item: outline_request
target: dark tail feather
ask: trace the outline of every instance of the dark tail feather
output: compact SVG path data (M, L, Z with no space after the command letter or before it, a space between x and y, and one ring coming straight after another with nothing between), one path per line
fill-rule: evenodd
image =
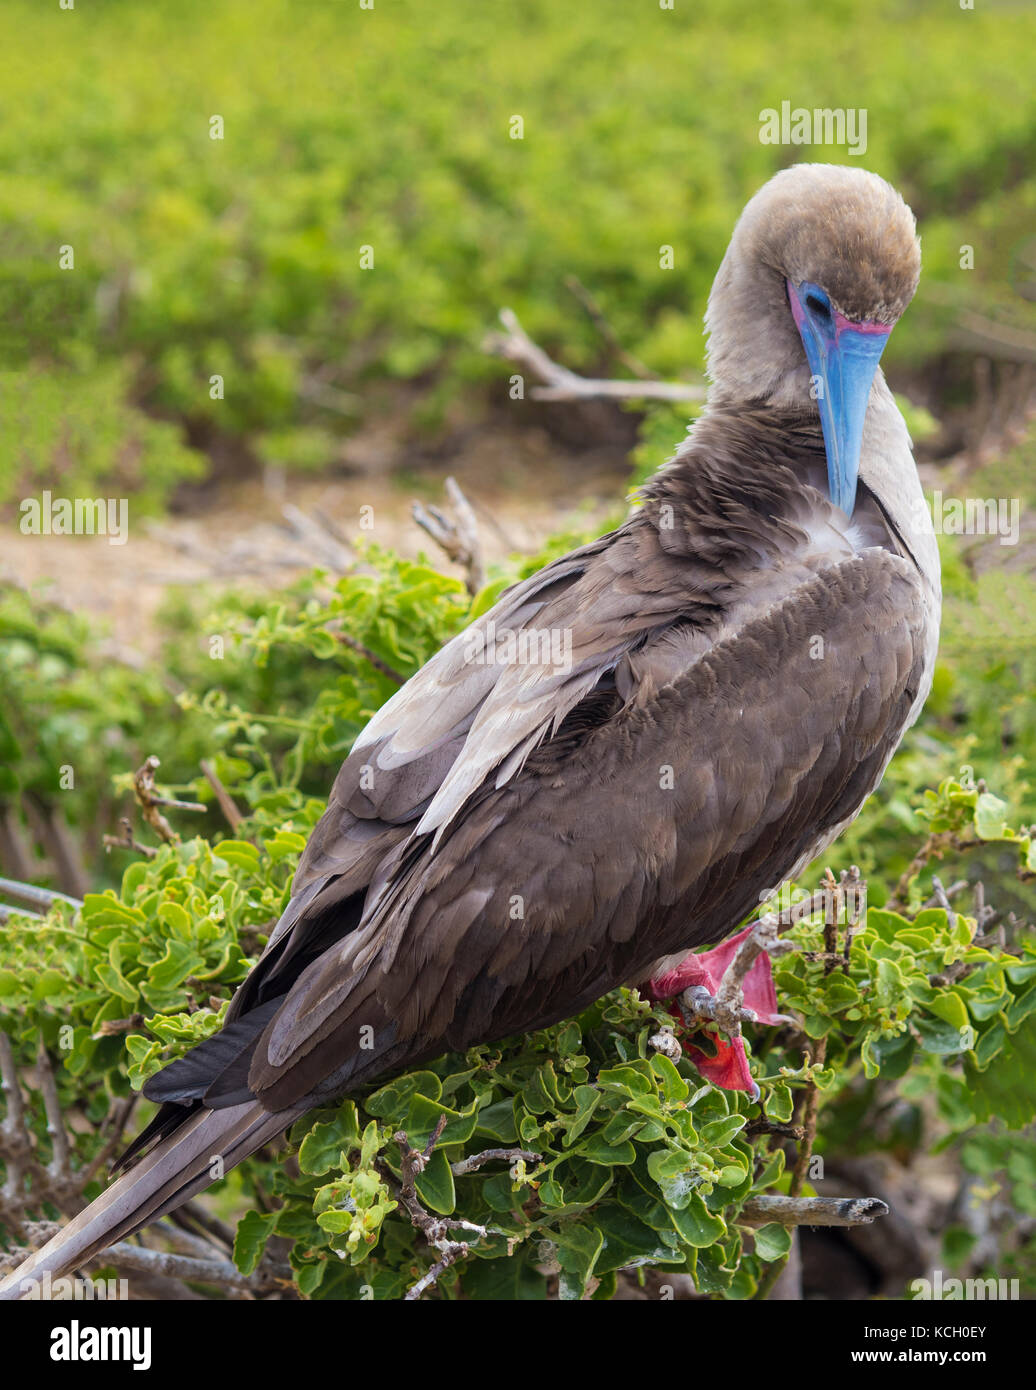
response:
M78 1268L107 1248L155 1221L212 1184L211 1164L219 1156L225 1172L285 1130L303 1112L299 1109L270 1113L254 1101L217 1111L200 1110L107 1189L96 1200L0 1283L0 1301L20 1298L23 1280L38 1279L47 1271L54 1279Z

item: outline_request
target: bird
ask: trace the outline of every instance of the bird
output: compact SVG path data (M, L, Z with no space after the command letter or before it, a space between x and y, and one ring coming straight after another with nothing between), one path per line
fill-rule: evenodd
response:
M858 814L931 689L941 600L938 550L904 421L878 363L890 334L917 290L921 249L912 212L888 181L859 167L805 163L780 170L750 198L736 224L707 301L706 404L669 461L647 482L619 527L517 583L437 653L381 707L356 739L300 859L288 904L259 959L231 1001L222 1030L147 1080L143 1093L160 1108L120 1161L114 1183L3 1282L2 1297L17 1297L24 1280L69 1272L205 1189L217 1154L225 1171L286 1130L300 1116L374 1080L451 1051L542 1028L574 1015L617 986L634 983L657 997L690 979L710 981L704 946L721 953L771 887L801 874ZM501 659L497 634L513 637Z

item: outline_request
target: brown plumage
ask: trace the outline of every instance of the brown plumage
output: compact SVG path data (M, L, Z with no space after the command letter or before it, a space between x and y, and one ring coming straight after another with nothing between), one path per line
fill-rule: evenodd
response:
M847 314L896 316L917 283L913 222L895 193L871 174L806 166L777 176L746 210L710 302L715 387L709 409L625 524L512 588L480 622L481 630L549 630L570 636L570 661L501 666L473 661L471 632L458 636L376 715L344 764L298 868L291 901L262 958L234 998L224 1031L151 1079L144 1092L164 1105L129 1155L153 1149L87 1212L9 1280L70 1267L206 1186L211 1153L235 1163L316 1103L445 1051L540 1027L569 1016L620 983L646 979L658 960L728 936L767 890L803 868L861 808L929 687L938 619L938 565L902 423L878 371L868 410L857 502L851 521L825 495L825 444L783 284L787 274L829 279ZM738 286L755 285L752 323L745 322Z

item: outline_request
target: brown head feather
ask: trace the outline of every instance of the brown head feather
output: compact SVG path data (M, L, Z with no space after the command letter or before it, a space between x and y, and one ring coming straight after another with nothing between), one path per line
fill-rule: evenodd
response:
M813 282L827 292L834 306L851 320L895 324L915 292L920 272L920 252L913 215L896 190L879 176L861 169L821 164L802 164L777 173L748 203L737 225L712 290L706 321L710 332L709 365L714 384L714 400L770 400L783 407L809 406L809 370L788 303L786 282Z

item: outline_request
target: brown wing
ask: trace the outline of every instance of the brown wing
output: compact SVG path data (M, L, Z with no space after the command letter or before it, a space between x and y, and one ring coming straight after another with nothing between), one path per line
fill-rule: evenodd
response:
M309 839L294 880L292 900L272 934L263 957L232 1003L228 1022L284 993L306 962L358 924L370 905L368 885L381 886L393 851L406 844L415 832L441 834L488 778L501 785L517 775L529 754L646 638L681 619L707 632L717 608L713 596L723 581L715 569L668 556L661 564L657 532L639 521L563 557L505 593L491 611L449 643L374 715L338 773L325 813ZM528 635L532 631L565 635L565 661L532 645L526 649L533 659L504 664L470 659L474 639L488 644L490 632ZM150 1088L159 1099L161 1082Z
M907 724L923 679L927 613L916 569L902 558L872 548L799 584L780 602L701 654L696 628L671 629L624 658L597 695L599 720L581 707L551 741L530 752L520 773L500 787L486 780L435 844L431 831L399 845L371 910L358 927L305 969L261 1036L248 1071L248 1087L270 1109L328 1096L396 1066L561 1019L644 970L661 955L720 939L824 837L854 814L877 781Z

